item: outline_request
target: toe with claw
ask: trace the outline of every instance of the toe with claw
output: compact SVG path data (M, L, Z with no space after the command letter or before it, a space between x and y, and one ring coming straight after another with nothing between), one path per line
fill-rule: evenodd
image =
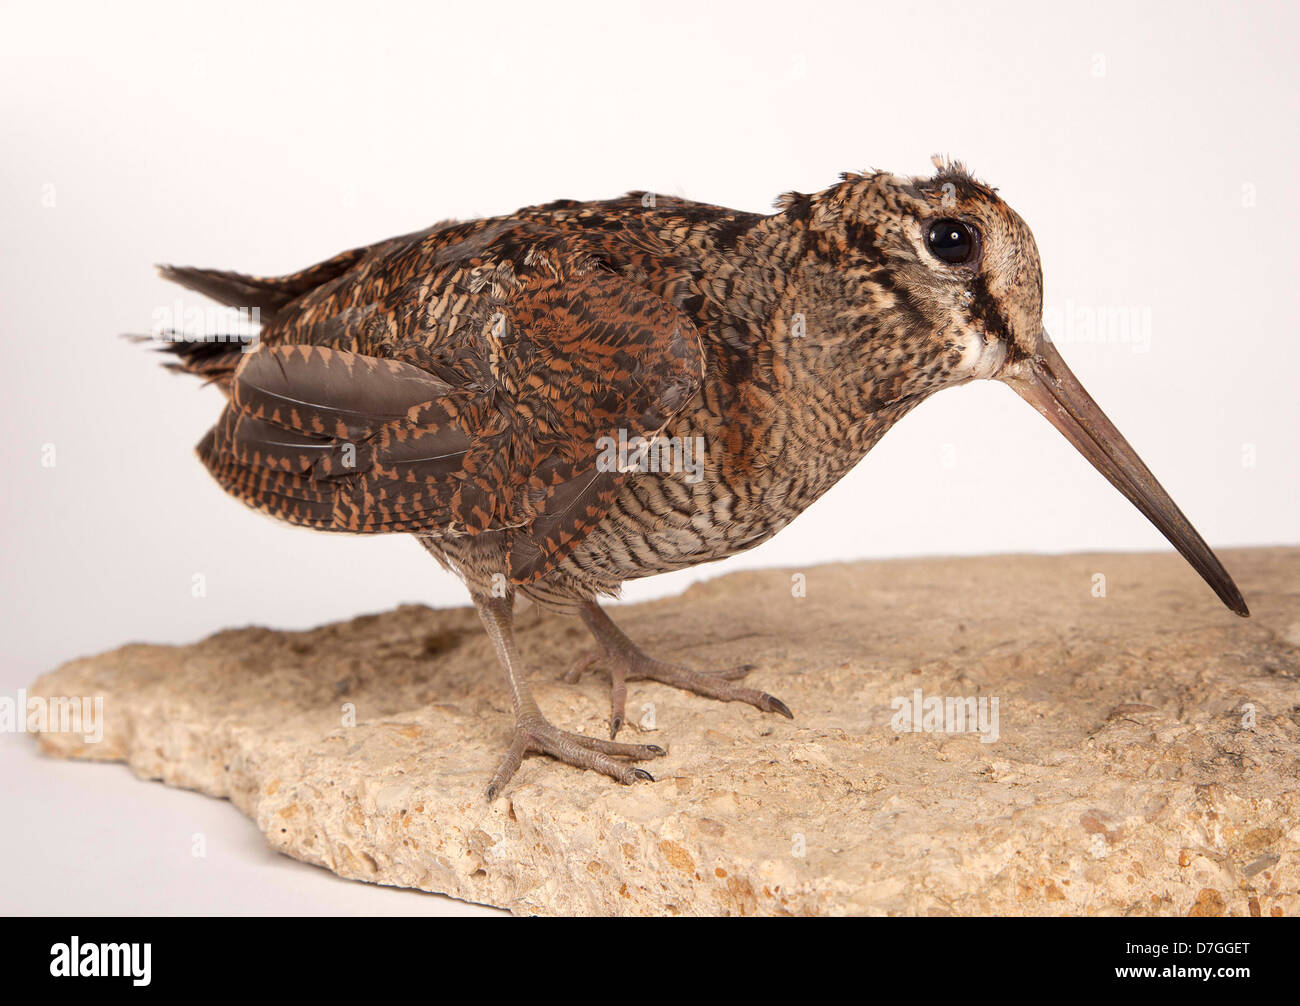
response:
M667 752L657 745L620 743L561 730L539 715L524 718L517 722L514 735L503 761L488 786L487 795L490 800L496 797L518 770L524 756L529 753L540 753L576 767L596 770L627 785L639 780L655 781L649 772L629 762L661 757Z
M583 618L600 645L600 650L578 662L565 676L566 682L575 683L585 670L598 664L608 668L611 680L610 738L614 738L626 720L626 681L653 680L722 701L744 702L766 712L775 712L792 719L793 715L784 702L765 692L731 683L753 671L753 665L746 664L714 672L702 672L686 667L657 660L645 654L631 642L594 601L582 607Z

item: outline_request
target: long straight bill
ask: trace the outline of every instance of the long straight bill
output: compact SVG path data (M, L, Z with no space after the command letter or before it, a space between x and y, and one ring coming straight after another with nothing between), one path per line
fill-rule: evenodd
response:
M1113 424L1070 371L1051 342L1043 336L1033 357L1015 362L998 376L1051 422L1089 462L1164 534L1180 554L1192 565L1228 608L1244 617L1250 615L1242 595L1215 555Z

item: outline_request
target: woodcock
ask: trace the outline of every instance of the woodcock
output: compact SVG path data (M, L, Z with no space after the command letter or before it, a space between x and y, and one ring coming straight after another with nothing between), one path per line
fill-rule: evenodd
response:
M1028 226L999 196L960 167L937 160L933 178L849 174L817 194L789 193L768 216L639 192L605 202L552 202L496 218L449 223L349 251L297 273L272 279L204 269L165 267L162 275L225 304L257 310L263 326L253 351L233 341L172 342L173 366L216 382L229 401L197 453L223 488L249 505L293 524L350 534L409 533L466 584L506 673L514 712L514 736L487 792L497 796L531 751L626 782L652 777L635 763L665 754L659 746L619 742L628 681L648 679L790 717L780 699L737 683L749 666L708 673L648 657L615 625L596 601L628 580L720 559L757 545L782 529L853 467L902 416L938 390L978 379L1001 379L1033 405L1158 527L1234 613L1248 615L1244 599L1214 554L1068 369L1043 329L1040 257ZM532 697L511 627L518 594L583 619L613 680L609 739L561 730L546 719Z

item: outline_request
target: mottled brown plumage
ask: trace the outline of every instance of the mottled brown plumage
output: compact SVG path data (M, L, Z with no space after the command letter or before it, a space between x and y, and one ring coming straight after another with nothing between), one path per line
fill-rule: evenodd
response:
M225 490L274 517L322 530L361 533L409 532L466 582L507 671L516 717L514 741L489 790L498 793L528 751L540 751L628 782L647 774L627 762L663 753L654 746L617 743L628 681L646 677L790 715L773 696L732 683L747 667L710 675L654 661L622 635L595 602L627 580L716 560L754 546L779 531L846 473L899 418L935 391L978 378L1002 378L1032 402L1165 531L1232 609L1245 614L1244 601L1203 542L1075 381L1041 331L1042 283L1037 251L1027 226L996 194L953 164L928 179L856 174L815 195L788 194L769 217L640 192L602 203L557 202L490 219L451 223L347 252L290 277L262 278L209 270L164 268L164 275L227 304L261 311L260 345L247 354L231 343L175 343L177 366L220 383L230 402L198 453ZM542 717L530 695L511 634L512 602L517 591L550 608L580 614L594 634L612 678L611 741L560 731ZM606 464L601 444L619 436L703 447L695 473Z

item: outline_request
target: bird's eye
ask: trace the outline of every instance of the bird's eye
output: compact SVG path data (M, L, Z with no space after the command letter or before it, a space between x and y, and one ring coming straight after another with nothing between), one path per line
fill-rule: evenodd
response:
M969 262L974 255L977 243L976 231L970 225L962 221L953 219L941 219L930 225L926 239L929 250L938 258L948 264L957 265Z

